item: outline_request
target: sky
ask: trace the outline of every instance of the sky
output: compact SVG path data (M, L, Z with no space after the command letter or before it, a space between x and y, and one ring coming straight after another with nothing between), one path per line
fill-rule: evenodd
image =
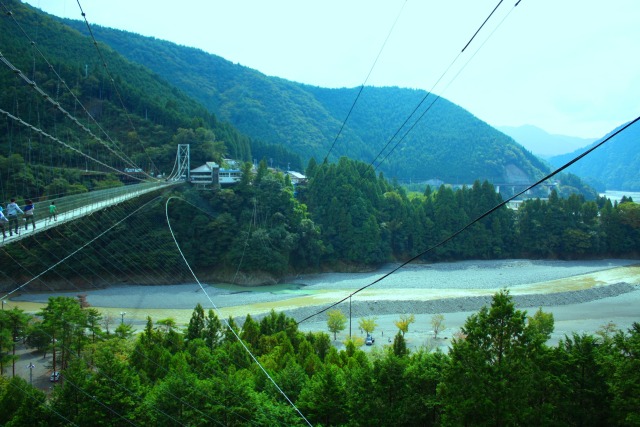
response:
M30 4L56 16L81 19L80 3L89 23L120 29L197 48L272 76L323 87L391 86L429 90L459 105L493 126L535 125L550 133L588 138L598 138L640 115L640 24L640 0L523 0L515 7L516 0L276 0L226 0L26 0ZM463 48L499 3L498 8L463 53Z

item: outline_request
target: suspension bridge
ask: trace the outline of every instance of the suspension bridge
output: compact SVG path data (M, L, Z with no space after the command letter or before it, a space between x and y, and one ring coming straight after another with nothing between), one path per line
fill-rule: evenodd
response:
M44 198L33 203L35 220L30 229L23 214L16 222L5 223L0 247L7 245L41 232L83 217L92 213L136 198L148 193L169 188L189 181L190 171L190 146L186 144L178 144L175 163L172 171L166 179L153 178L146 174L150 179L142 180L136 176L139 169L125 169L122 177L142 181L138 183L52 198ZM50 213L49 207L52 201L55 205L55 215Z
M17 229L11 229L9 222L5 226L4 235L1 242L0 247L10 244L65 223L84 217L96 211L134 199L148 193L185 183L184 179L175 181L147 182L120 187L94 191L80 194L61 197L54 200L56 211L55 217L49 213L50 201L43 201L34 203L35 226L27 227L24 217L18 219Z

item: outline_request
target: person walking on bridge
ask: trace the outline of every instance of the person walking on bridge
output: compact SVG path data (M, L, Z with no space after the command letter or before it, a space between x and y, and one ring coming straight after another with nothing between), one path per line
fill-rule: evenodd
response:
M33 202L29 199L27 199L26 202L26 206L24 207L25 227L25 231L27 231L29 222L31 222L33 228L31 229L35 230L36 226L35 225L34 206Z
M57 208L54 201L51 201L49 208L49 217L47 222L50 222L53 217L54 222L55 221L57 221Z
M0 206L0 227L2 230L3 239L6 238L5 229L5 224L8 223L8 219L5 216L2 211L2 209Z
M7 205L6 212L7 212L6 216L9 221L9 226L10 236L12 236L15 229L16 236L19 234L18 229L18 213L22 214L24 213L17 204L13 197Z

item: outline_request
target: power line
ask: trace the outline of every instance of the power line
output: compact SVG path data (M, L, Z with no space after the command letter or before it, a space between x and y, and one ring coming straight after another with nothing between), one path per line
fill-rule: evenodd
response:
M80 3L80 0L76 0L82 16L91 38L105 70L119 99L128 121L131 127L137 135L137 130L126 107L122 96L109 69L106 61L104 57L90 25L86 17L86 15ZM138 138L140 145L148 160L155 170L159 170L157 168L151 159L140 139Z
M384 152L392 142L396 138L411 119L418 111L423 104L432 94L435 88L458 60L496 11L503 2L505 0L500 0L498 3L472 36L465 45L445 69L428 92L424 95L420 101L409 115L387 142L372 161L370 165L374 166L374 169L377 169L383 161L387 158L390 153L376 166L374 165L378 159ZM397 146L415 126L418 122L426 113L440 96L439 95L413 124L396 145ZM514 5L514 9L519 4L521 0L520 0ZM391 152L395 150L395 146L391 151ZM456 75L454 79L458 76Z
M41 281L40 277L47 272L53 270L51 269L60 264L64 261L68 261L72 256L79 254L81 250L87 247L87 245L83 245L80 249L74 251L68 255L63 257L61 260L52 267L46 269L43 273L36 275L32 273L26 268L20 264L20 262L16 260L5 250L5 252L10 259L22 268L33 277ZM195 411L200 413L203 416L207 418L211 421L218 424L222 425L222 423L203 412L199 409L195 407L189 402L184 400L178 396L176 396L169 392L173 398L181 402L185 405L191 408ZM144 354L134 349L133 351L137 354L154 364L158 367L162 369L166 372L168 372L168 369L160 365L155 361L151 359ZM91 242L103 236L104 234L120 224L124 219L118 218L121 219L117 223L110 227L106 230L99 233L97 237L91 236ZM145 208L145 210L148 210L147 206L153 202L159 200L161 197L157 197L151 200L139 209ZM251 420L246 419L243 415L230 410L233 414L242 419L250 423L251 423ZM136 395L134 393L123 385L119 384L119 386L135 397L141 399ZM126 247L130 249L133 255L137 250L132 244L127 243ZM62 280L67 280L67 282L79 291L82 291L74 283L65 278L61 276ZM174 418L160 410L153 408L156 410L166 416L175 420ZM99 264L103 264L108 257L106 255L104 258L100 258ZM106 377L112 382L118 384L117 382L103 373L99 372ZM42 282L43 285L51 290L52 290L46 282ZM49 251L39 242L36 240L38 243L44 250ZM144 244L144 239L134 239L134 241L143 242ZM171 277L176 277L176 275L170 273L166 276ZM208 396L213 400L221 403L212 396ZM127 273L121 270L120 271L124 277ZM27 248L23 246L25 253L29 252ZM142 264L142 260L138 263L133 263L136 265ZM106 407L102 402L97 402L102 405ZM67 240L69 239L65 236L61 236ZM84 231L81 227L78 231ZM147 227L147 231L151 229L150 227ZM172 248L175 249L172 243ZM130 215L132 215L136 212L134 212Z
M118 146L101 126L93 116L86 108L67 84L65 80L60 75L46 57L37 44L28 34L16 19L13 13L8 9L4 3L0 2L0 4L5 11L5 14L11 17L14 23L30 43L33 48L37 51L48 67L55 75L75 101L79 104L86 114L107 138L117 149ZM114 152L114 154L121 158L124 162L136 167L133 161L122 151L122 155L127 158L125 159L118 154ZM91 134L96 140L113 152L111 148L98 137L92 134ZM75 122L84 128L75 118L70 117ZM69 113L62 112L69 116ZM27 83L31 85L28 81Z
M351 106L347 115L343 121L341 126L333 142L324 159L324 162L326 162L334 147L358 101L368 80L372 73L393 31L398 21L407 2L407 0L405 0L382 45L366 77L359 89L359 90Z
M493 207L441 241L415 256L406 261L374 281L356 290L344 298L317 312L304 318L296 323L297 325L322 313L336 306L362 291L383 280L410 263L450 241L473 225L504 206L511 201L556 175L569 167L592 152L599 147L640 120L640 116L616 131L600 142L547 175L518 193Z
M229 323L223 318L225 324L235 337L247 353L280 393L307 424L311 427L311 423L307 419L279 386L253 354ZM166 202L165 207L166 220L171 234L177 248L184 262L206 297L217 312L220 312L217 306L213 301L191 267L183 253L172 229L169 217L168 209L169 203L174 198L179 199L176 197L169 197Z
M143 179L123 172L118 169L107 164L84 153L80 150L74 147L73 147L57 138L30 124L8 112L0 108L0 114L3 114L9 118L49 139L60 144L69 149L101 165L118 173L119 174L123 174L133 179L143 181Z
M475 57L493 35L501 26L521 0L514 5L514 6L503 18L500 22L478 48L457 72L442 90L413 123L396 143L393 147L382 159L374 169L377 169L395 150L399 145L415 127L420 121L430 110L436 102L442 98L442 96L453 82L457 79L462 72ZM464 51L471 41L470 41L460 53ZM406 122L400 127L399 132L406 123ZM397 132L389 142L399 133ZM426 100L426 95L423 100ZM389 145L387 144L385 148Z

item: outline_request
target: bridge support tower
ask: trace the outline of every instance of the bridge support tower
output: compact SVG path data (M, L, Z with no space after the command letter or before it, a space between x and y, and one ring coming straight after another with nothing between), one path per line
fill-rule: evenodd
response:
M190 144L178 144L177 155L177 159L178 171L177 175L178 179L183 179L190 182Z

